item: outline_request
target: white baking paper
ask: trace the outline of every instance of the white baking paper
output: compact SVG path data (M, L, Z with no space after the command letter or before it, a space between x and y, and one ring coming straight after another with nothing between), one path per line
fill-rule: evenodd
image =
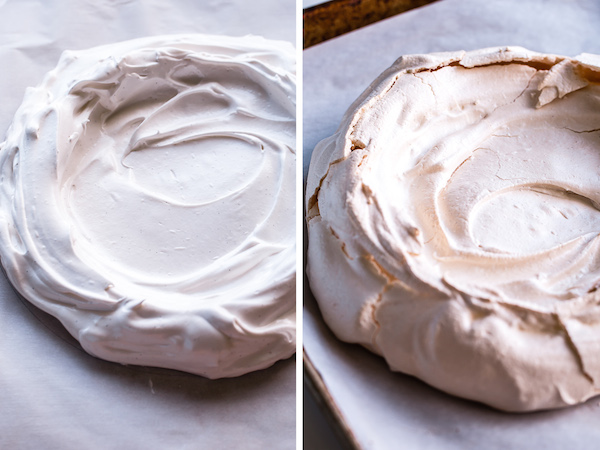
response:
M271 368L237 378L212 381L196 376L174 371L141 367L128 367L96 359L83 352L77 343L56 320L27 303L15 294L4 275L0 273L0 449L295 449L295 358L279 362ZM295 42L295 0L168 0L0 0L0 142L28 86L37 85L47 71L53 69L64 49L83 49L98 45L150 35L185 33L227 34L237 36L251 34Z
M302 5L304 9L315 6L319 4L325 3L325 1L323 0L303 0L302 3Z
M572 449L597 449L600 441L600 396L579 406L561 410L526 414L510 414L499 412L485 406L455 398L438 391L411 377L389 371L383 360L360 347L339 342L325 326L315 302L305 284L304 349L362 449ZM537 51L574 56L583 52L600 54L600 2L593 0L486 0L441 0L427 6L413 10L310 48L304 52L304 174L306 178L310 156L315 144L335 131L346 108L383 70L404 54L473 49L493 46L518 45Z

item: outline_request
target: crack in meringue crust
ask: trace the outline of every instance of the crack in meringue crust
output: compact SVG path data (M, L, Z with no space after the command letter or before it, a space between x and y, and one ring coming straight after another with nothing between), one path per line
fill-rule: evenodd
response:
M308 277L326 322L341 340L361 344L384 357L392 370L411 374L444 391L509 411L525 411L574 405L600 393L600 227L600 57L588 54L575 58L541 54L516 47L402 57L381 75L348 110L338 131L314 148L306 190L309 237Z
M0 248L2 263L11 282L26 299L58 318L88 353L112 361L177 369L211 378L232 377L269 366L295 353L295 59L292 44L250 36L241 38L199 35L183 35L144 38L65 54L38 88L29 89L1 148Z

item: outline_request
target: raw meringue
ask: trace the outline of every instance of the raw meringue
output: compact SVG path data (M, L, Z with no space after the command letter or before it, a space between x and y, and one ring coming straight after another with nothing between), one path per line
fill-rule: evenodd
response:
M180 35L144 38L80 51L67 51L38 88L29 88L0 149L0 259L11 282L26 299L58 318L88 353L110 361L176 369L212 378L236 376L268 366L295 353L295 61L292 44L250 36L240 38L199 35Z
M537 53L516 47L402 57L382 74L347 111L337 132L317 145L313 153L307 182L306 205L309 237L308 272L311 287L327 324L341 340L361 344L384 357L391 369L415 376L444 391L509 411L526 411L574 405L600 393L600 237L600 57L587 54L574 58Z

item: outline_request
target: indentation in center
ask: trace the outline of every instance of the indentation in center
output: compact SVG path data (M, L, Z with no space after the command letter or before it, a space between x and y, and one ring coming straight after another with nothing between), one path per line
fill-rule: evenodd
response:
M480 202L473 211L471 233L475 243L485 249L514 253L531 253L551 248L583 235L600 232L600 213L587 198L558 188L539 186L519 186L498 192Z
M212 136L163 147L149 148L132 152L122 162L131 169L136 184L158 196L166 197L178 203L197 204L214 201L238 191L251 182L260 170L263 153L259 143L233 136Z

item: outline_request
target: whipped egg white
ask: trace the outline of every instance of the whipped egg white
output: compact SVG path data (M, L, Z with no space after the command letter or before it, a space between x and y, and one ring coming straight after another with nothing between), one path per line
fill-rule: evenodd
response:
M0 148L0 259L11 282L26 299L59 319L88 353L112 361L177 369L212 378L236 376L266 367L295 353L295 62L292 44L251 36L241 37L181 35L143 38L81 51L67 51L39 87L29 89Z
M600 393L600 204L600 57L586 54L576 58L542 54L516 47L402 57L376 80L348 110L337 132L317 145L312 156L306 193L309 238L308 277L326 322L341 340L361 344L384 357L391 369L413 375L447 392L514 412L574 405Z

